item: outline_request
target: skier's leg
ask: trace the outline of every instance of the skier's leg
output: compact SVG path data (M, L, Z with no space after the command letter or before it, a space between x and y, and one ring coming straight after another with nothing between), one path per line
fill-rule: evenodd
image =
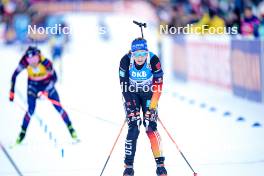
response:
M148 97L144 97L142 102L143 110L143 123L146 129L146 132L151 144L151 147L153 155L157 164L157 168L156 172L158 176L161 175L166 175L167 173L166 168L165 170L164 163L165 157L163 156L163 152L161 142L161 138L159 133L157 129L157 121L158 115L157 110L149 110L149 108L150 100L151 96L146 96ZM150 113L147 113L147 111L150 111Z
M18 137L16 142L18 143L18 144L22 142L25 137L27 129L31 119L31 117L34 113L36 105L37 92L36 88L30 85L28 86L27 101L28 105L28 109L24 116L21 128L21 131Z
M126 102L125 104L125 108L127 116L128 127L128 131L125 143L125 161L124 159L125 166L125 170L123 174L125 176L129 176L134 174L133 166L136 149L137 142L138 136L140 132L139 129L142 122L141 121L139 108L140 106L139 102L136 96L135 96L132 101L133 102Z
M55 107L55 108L60 114L63 120L67 126L71 125L71 122L67 113L62 106L55 104L52 105ZM57 90L54 88L50 90L48 96L49 99L55 100L55 101L60 103L60 100Z

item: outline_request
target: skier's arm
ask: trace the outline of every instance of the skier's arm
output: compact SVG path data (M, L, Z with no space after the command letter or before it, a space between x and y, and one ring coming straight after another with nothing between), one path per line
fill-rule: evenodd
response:
M53 69L54 71L52 63L49 59L45 58L42 56L41 57L41 61L42 65L44 65L48 72L51 73L52 73Z
M132 101L130 96L131 92L130 93L128 88L129 86L129 68L130 60L127 54L124 56L123 57L120 62L119 71L120 86L121 86L123 96L125 100L125 102L130 102Z
M20 60L19 64L15 70L12 76L11 81L11 86L10 93L9 97L10 101L13 101L14 97L15 87L16 82L16 78L19 74L24 69L28 66L28 64L24 57Z
M48 91L52 89L57 81L57 75L55 70L54 70L52 62L46 58L45 57L44 59L42 55L42 63L44 65L48 72L49 75L50 73L51 79L51 80L49 84L46 88L46 91Z
M55 82L57 82L57 76L56 71L55 71L52 63L49 59L45 58L42 56L41 57L42 63L45 67L50 75L51 75L51 80Z
M156 109L160 96L162 92L163 78L163 72L161 66L161 64L159 59L155 54L151 60L151 65L153 76L153 93L150 104L149 109Z
M19 74L24 69L28 66L28 64L24 58L24 56L19 63L12 76L11 83L11 89L14 93L15 84L16 82L16 78Z

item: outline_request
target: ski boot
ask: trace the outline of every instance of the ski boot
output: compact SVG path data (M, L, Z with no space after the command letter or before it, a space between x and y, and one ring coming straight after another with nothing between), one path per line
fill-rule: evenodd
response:
M164 164L158 164L157 167L156 172L157 176L167 176L167 172L164 166Z
M72 126L73 125L68 125L68 129L71 135L72 139L77 140L78 139L77 134L75 130Z
M125 165L125 169L123 173L123 176L134 176L134 172L133 165Z
M157 157L159 158L155 158L155 159L157 166L156 172L157 176L167 176L167 172L165 168L164 161L165 161L165 157Z
M25 137L26 133L26 132L27 131L22 129L16 141L16 144L21 144L21 143Z

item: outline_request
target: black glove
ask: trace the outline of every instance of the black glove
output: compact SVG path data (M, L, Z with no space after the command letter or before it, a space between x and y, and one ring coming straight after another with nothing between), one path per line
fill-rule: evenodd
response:
M145 114L143 123L146 128L146 131L156 131L157 129L157 117L158 119L157 111L153 109L148 109L150 110L147 110Z
M127 113L128 111L127 117L127 121L129 125L132 123L137 122L135 121L141 120L140 115L140 113L137 107L136 109L132 110L128 110Z
M139 126L141 125L142 121L141 121L139 108L135 108L133 105L132 107L130 102L126 103L125 104L126 118L129 128L136 126L140 127Z
M156 123L157 119L158 115L157 116L157 111L154 109L148 109L145 114L145 118L146 118L150 121L155 121Z

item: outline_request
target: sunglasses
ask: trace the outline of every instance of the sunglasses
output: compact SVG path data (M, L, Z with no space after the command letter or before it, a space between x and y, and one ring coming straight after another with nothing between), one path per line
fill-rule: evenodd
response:
M148 53L149 52L143 51L139 51L141 52L135 52L131 55L134 55L132 56L137 58L140 57L146 57Z
M37 51L29 51L26 53L27 57L31 58L32 57L39 54L39 52Z

